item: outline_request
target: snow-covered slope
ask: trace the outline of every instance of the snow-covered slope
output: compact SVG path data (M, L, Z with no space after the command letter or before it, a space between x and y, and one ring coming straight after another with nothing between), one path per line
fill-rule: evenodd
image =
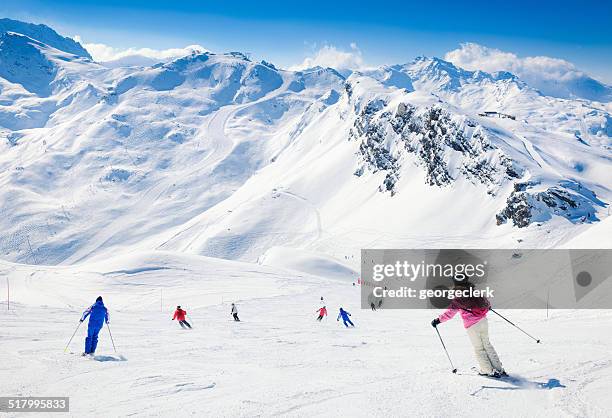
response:
M182 415L211 416L313 416L348 415L356 417L387 416L575 416L604 417L609 411L608 393L612 380L609 350L612 334L600 331L612 317L610 311L534 311L511 310L503 313L543 341L538 345L493 314L489 320L491 339L512 379L499 381L477 376L471 370L474 355L459 319L439 328L459 373L453 374L430 322L436 312L425 310L360 310L358 289L345 280L331 280L268 267L216 259L157 252L110 259L95 265L44 268L0 262L0 272L10 278L14 300L10 311L0 302L2 374L13 378L0 380L0 393L13 396L70 396L71 416L175 416L180 409ZM115 353L107 330L102 328L96 356L92 358L80 357L87 328L81 324L66 354L64 350L84 308L102 293L110 314ZM186 309L193 330L183 330L170 318L177 303ZM350 312L356 328L346 329L335 320L340 305ZM318 324L314 318L322 295L331 315ZM236 302L242 323L231 321L229 303Z
M12 258L32 242L45 242L44 247L17 259L32 262L57 263L72 255L73 262L89 255L108 241L138 242L148 235L186 221L227 197L258 169L269 162L288 141L274 126L297 119L303 109L314 104L326 106L333 101L333 85L341 86L342 78L330 69L311 73L286 73L264 63L253 63L240 54L195 54L153 68L109 70L99 66L72 60L63 65L49 49L35 45L34 49L55 66L56 75L51 82L54 98L23 95L28 107L17 100L7 109L2 177L3 210L16 216L4 219L7 233L0 239L5 258ZM232 138L225 134L229 121L249 120L249 127ZM21 122L19 115L27 111L36 105L37 129L28 130L33 121ZM87 65L79 74L72 73L76 65ZM85 83L82 77L89 77L91 82ZM121 199L110 198L118 193Z
M250 179L229 198L179 229L160 248L253 261L268 249L280 245L297 246L330 254L340 258L357 258L357 249L372 246L387 247L458 246L531 247L554 246L572 236L577 225L597 223L599 218L607 216L606 204L609 200L609 151L605 148L589 146L571 137L537 128L519 120L483 117L450 104L427 92L390 88L367 75L354 75L349 78L337 103L317 115L313 121L276 160Z
M92 58L87 50L75 40L60 35L48 26L41 24L35 24L4 18L0 18L0 34L10 32L19 33L41 42L61 51L71 54L90 59Z
M567 241L578 226L596 224L608 215L607 206L611 197L610 160L612 119L608 103L567 100L544 96L511 74L466 71L438 58L418 58L410 63L354 73L347 79L332 68L315 68L299 72L283 71L264 61L255 63L240 53L196 53L153 67L106 68L79 54L67 53L65 44L31 38L36 32L25 34L6 32L0 40L0 258L36 264L71 264L124 251L160 249L249 261L261 260L271 248L299 248L353 261L359 248L369 246L440 246L551 247Z

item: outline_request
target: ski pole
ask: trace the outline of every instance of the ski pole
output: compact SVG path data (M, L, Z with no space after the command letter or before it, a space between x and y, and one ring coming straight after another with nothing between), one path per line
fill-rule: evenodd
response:
M525 331L509 320L502 315L498 313L498 312L491 308L490 310L510 324L522 332L529 337L534 340L539 344L541 341L541 340L534 337Z
M107 329L108 329L111 340L115 353L117 352L115 345L110 328L109 324L107 322L106 326L107 324Z
M457 373L457 370L454 366L451 359L446 347L440 334L437 328L438 327L434 327L437 333L442 345L444 350L451 365L452 369L452 373Z
M79 321L79 322L76 328L69 341L64 350L64 352L66 352L69 346L80 326L82 322L83 321Z

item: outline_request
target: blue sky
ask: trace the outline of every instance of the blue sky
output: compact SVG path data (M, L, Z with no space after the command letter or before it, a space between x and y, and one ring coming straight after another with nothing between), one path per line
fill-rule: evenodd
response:
M86 43L100 43L117 48L174 48L196 43L214 51L240 50L284 67L300 63L323 45L332 45L341 50L358 52L366 65L406 62L419 55L441 56L465 42L472 42L524 56L541 55L561 58L573 62L579 68L608 83L612 83L612 2L558 0L554 2L530 1L394 1L361 3L342 1L236 1L176 0L172 2L107 0L103 2L60 0L45 2L34 0L4 1L0 7L0 15L49 25L64 35L78 35Z

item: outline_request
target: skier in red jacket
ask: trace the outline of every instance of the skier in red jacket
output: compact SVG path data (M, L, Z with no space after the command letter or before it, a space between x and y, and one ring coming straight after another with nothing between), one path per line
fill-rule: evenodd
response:
M315 312L318 312L319 314L318 318L317 316L317 321L321 321L325 315L326 317L327 315L327 311L325 306L322 307Z
M186 321L186 316L187 312L184 310L182 310L180 305L179 305L174 313L172 320L178 320L180 325L184 330L187 326L187 328L191 329L191 325Z

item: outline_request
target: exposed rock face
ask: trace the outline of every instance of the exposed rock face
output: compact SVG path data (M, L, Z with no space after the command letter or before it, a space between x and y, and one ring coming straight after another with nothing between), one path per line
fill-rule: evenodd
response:
M374 119L375 114L386 106L383 100L376 100L367 104L355 121L354 126L357 133L356 136L361 137L362 141L359 148L359 152L364 164L357 169L355 175L361 175L364 171L364 166L374 173L380 171L384 171L387 173L382 185L379 188L380 191L389 191L392 196L395 192L394 187L398 179L398 171L399 167L396 159L386 147L387 133L386 124Z
M463 177L475 185L486 185L488 194L496 195L507 181L521 179L525 174L525 170L490 141L490 137L494 134L467 117L453 114L440 105L420 107L407 103L402 103L393 111L383 99L369 101L358 114L349 136L351 140L359 140L359 165L353 174L361 176L367 171L373 173L384 172L385 176L378 190L395 196L405 163L416 164L424 170L424 182L431 187L446 187ZM604 204L596 198L594 193L578 183L565 180L554 186L539 191L537 182L516 182L502 209L496 216L498 226L510 220L515 227L523 228L534 222L546 221L554 215L562 216L574 223L595 221L596 207Z
M474 184L499 185L506 179L520 178L522 169L490 142L486 130L474 122L464 117L452 114L440 106L433 106L420 108L410 104L400 104L394 113L387 109L383 100L376 100L368 103L358 115L350 137L361 140L359 151L363 164L355 171L359 176L367 169L374 173L381 171L387 172L380 191L389 191L394 194L396 184L399 180L401 168L399 161L410 160L401 158L405 153L413 156L412 160L425 170L425 183L431 186L447 186L460 176L464 176Z
M504 223L508 220L512 220L514 226L521 228L529 225L531 221L531 211L532 207L529 203L528 195L524 193L518 193L514 192L507 198L506 205L502 211L496 215L497 226Z
M554 215L562 216L574 223L592 222L597 220L595 206L602 206L603 202L596 198L596 194L578 183L565 181L556 186L550 187L543 191L528 191L532 188L536 188L537 184L529 183L516 183L513 191L508 198L505 207L496 215L497 225L503 224L510 219L515 227L525 227L534 222L546 221Z

